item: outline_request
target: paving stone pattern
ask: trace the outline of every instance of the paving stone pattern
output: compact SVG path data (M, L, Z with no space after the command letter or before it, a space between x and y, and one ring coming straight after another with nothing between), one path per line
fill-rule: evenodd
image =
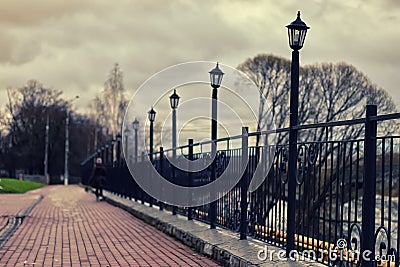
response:
M0 250L0 266L156 266L219 266L218 264L206 257L198 254L187 246L136 218L127 212L104 202L96 202L94 195L87 193L81 188L77 186L48 186L34 191L44 197L41 202L34 207L18 229ZM23 208L19 206L30 205L29 201L18 203L19 199L15 197L8 198L0 194L0 212L17 212Z
M0 197L0 216L2 217L19 216L22 211L26 208L33 204L34 202L40 198L41 194L40 195L40 190L34 190L28 192L24 194L1 194Z
M263 266L292 267L299 266L303 267L310 266L317 267L326 266L319 263L308 260L301 260L293 262L287 261L286 258L278 257L279 253L283 252L282 249L269 245L267 243L256 240L250 237L246 240L239 240L239 235L231 231L219 228L211 230L207 224L196 221L188 221L186 217L178 215L174 216L168 211L161 211L155 206L151 207L106 192L106 199L110 203L128 211L142 220L193 248L200 253L208 256L215 260L223 266L242 267L253 266ZM260 260L257 255L259 251L265 249L266 245L272 258L268 257L266 260Z

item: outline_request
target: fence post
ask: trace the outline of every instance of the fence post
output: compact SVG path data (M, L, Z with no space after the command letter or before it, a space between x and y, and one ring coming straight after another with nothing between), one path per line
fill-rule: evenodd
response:
M105 146L105 160L104 165L108 166L109 162L109 146L107 143Z
M103 164L105 164L106 160L105 159L105 154L106 156L105 151L105 146L102 146L101 149L101 156Z
M194 140L192 139L188 139L189 152L188 157L189 161L193 161L194 157L193 156L193 144ZM192 207L188 207L188 212L187 216L188 220L193 220L193 209ZM193 184L192 178L193 180L193 176L191 172L189 172L188 175L188 187L191 188ZM191 194L187 197L192 197Z
M247 200L248 182L248 178L247 165L249 157L248 146L248 127L242 127L242 154L241 161L242 167L245 170L241 179L241 195L240 210L241 208L240 217L240 240L245 240L247 237L247 204L248 206Z
M111 141L110 156L110 164L111 168L114 167L114 155L115 141L113 140Z
M152 150L153 150L151 154L150 152L150 160L151 166L149 170L150 177L149 182L150 189L151 188L153 188L154 184L153 185L154 176L153 178L154 172L155 171L156 171L155 163L154 159L155 155L153 148ZM153 207L153 202L154 204L153 198L150 194L146 194L148 195L148 202L150 207ZM151 169L154 168L154 170Z
M134 185L133 187L134 201L137 202L138 202L139 197L138 193L139 195L139 187L136 181L134 179L133 181ZM134 169L135 168L135 164L137 164L137 163L136 161L133 165Z
M140 190L141 200L141 204L143 204L144 206L145 202L145 192L142 188L138 186L139 190ZM141 155L141 161L143 165L144 163L145 152L142 152Z
M376 195L376 165L377 143L376 137L377 135L377 122L370 117L377 115L377 105L367 105L366 110L365 132L364 149L364 165L363 188L362 215L362 241L361 248L363 252L367 250L371 252L370 259L373 259L375 250L375 217ZM362 262L362 266L368 267L373 265L374 262L370 260Z
M119 133L117 136L117 140L116 155L116 166L121 166L121 139Z
M160 147L159 165L159 171L161 176L163 176L163 166L164 152L163 147ZM159 201L159 210L162 211L163 209L163 205L162 201ZM161 185L160 186L160 192L163 197L163 189Z

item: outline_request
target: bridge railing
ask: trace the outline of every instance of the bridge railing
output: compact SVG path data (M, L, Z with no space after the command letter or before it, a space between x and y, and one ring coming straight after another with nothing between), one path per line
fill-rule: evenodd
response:
M218 178L222 173L235 177L240 173L239 178L230 191L218 197L216 219L218 226L237 232L241 239L250 236L283 248L287 246L288 238L288 223L294 223L295 232L293 237L295 249L299 252L314 251L313 255L318 261L331 265L343 261L350 265L358 266L362 263L361 253L368 250L372 252L371 257L380 256L388 265L399 264L400 234L398 230L400 179L400 136L382 132L379 128L381 123L399 124L400 113L380 116L376 115L376 106L368 105L365 118L343 121L295 126L299 136L296 159L296 177L289 177L288 170L289 162L287 128L264 132L248 133L245 128L242 135L214 140L218 148L216 158L217 174ZM106 189L114 193L148 205L154 206L187 216L188 218L207 222L212 221L209 204L198 207L176 207L159 201L146 193L132 177L125 163L106 160L114 157L98 151L82 162L82 181L86 184L93 168L94 158L102 157L108 168L108 181ZM153 166L163 177L173 183L187 187L201 186L209 183L211 168L206 166L197 172L189 172L178 169L171 164L167 158L172 155L172 149L165 150L161 147L153 155ZM187 145L177 148L177 155L199 163L196 159L210 157L210 153L206 148L209 143L194 143L190 139ZM288 217L288 179L296 179L295 201L295 217ZM344 248L347 256L333 259L329 250L339 251ZM147 155L142 154L130 167L144 166ZM279 143L269 143L270 136L279 136ZM240 172L244 157L247 161L244 173ZM338 241L346 241L346 248L338 247ZM351 124L352 132L347 130Z

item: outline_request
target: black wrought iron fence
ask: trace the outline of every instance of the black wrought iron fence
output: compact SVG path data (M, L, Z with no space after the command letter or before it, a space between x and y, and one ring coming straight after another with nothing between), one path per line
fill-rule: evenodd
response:
M297 141L296 170L294 178L289 175L289 144L266 144L258 146L249 146L251 138L264 138L271 134L288 132L287 128L274 131L244 134L239 136L215 140L219 148L216 158L217 175L226 172L233 177L237 176L244 157L248 159L245 172L231 190L217 200L216 222L218 226L240 233L240 239L250 236L284 248L293 240L295 249L299 252L303 252L321 262L330 265L362 266L362 253L371 250L370 259L381 257L381 264L392 266L399 266L400 234L398 230L400 178L400 136L378 136L378 122L383 121L398 123L400 113L377 116L376 106L369 105L367 109L367 118L345 121L296 126L292 129L300 132L312 131L320 133L306 136L313 136L313 140ZM95 157L102 157L108 168L108 180L106 190L130 199L182 214L190 218L207 222L213 219L209 211L209 204L198 207L174 207L153 198L141 189L132 177L125 163L121 161L111 162L110 159L119 158L99 152L92 155L82 163L82 181L87 183L92 169ZM166 156L171 156L172 150L159 149L153 156L153 166L165 179L182 186L193 187L210 183L210 167L205 166L200 172L189 172L176 168L167 160ZM211 155L203 149L204 143L193 144L193 140L189 140L188 145L177 148L179 156L194 160ZM364 134L360 139L335 140L332 129L336 127L345 127L349 125L357 125ZM287 207L294 198L295 216L291 217ZM295 198L289 196L289 182L295 183ZM133 167L144 163L145 154L134 160ZM255 178L260 173L265 175L258 181L259 185L254 188ZM229 144L235 140L242 142L241 146L233 147ZM289 227L294 227L294 235L290 237ZM345 241L346 247L341 247L341 241ZM150 176L148 182L153 182Z

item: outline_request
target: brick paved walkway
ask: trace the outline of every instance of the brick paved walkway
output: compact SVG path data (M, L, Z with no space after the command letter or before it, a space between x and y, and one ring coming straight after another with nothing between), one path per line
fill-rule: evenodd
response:
M40 196L40 190L33 190L35 191L30 191L24 194L0 194L0 214L2 217L15 216L25 208L33 204L35 200L37 200Z
M40 198L40 194L38 190L34 190L26 193L27 194L0 194L0 230L7 225L8 219L12 216L18 216L22 213L24 209L33 204L36 200Z
M34 191L44 195L44 199L38 204L24 220L22 224L0 251L0 266L219 266L209 259L194 252L179 242L135 218L127 212L103 202L96 202L93 194L85 193L83 189L76 186L50 186ZM3 204L8 201L0 195Z

